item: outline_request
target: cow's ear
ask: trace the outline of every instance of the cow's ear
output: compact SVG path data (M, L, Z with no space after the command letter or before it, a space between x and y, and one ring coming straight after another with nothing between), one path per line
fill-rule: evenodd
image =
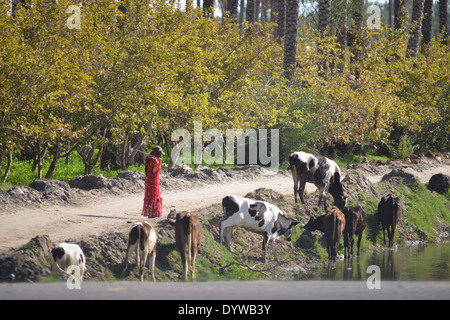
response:
M298 225L300 222L298 221L293 221L291 225L294 226Z
M310 169L315 166L315 160L313 157L308 164L309 169Z

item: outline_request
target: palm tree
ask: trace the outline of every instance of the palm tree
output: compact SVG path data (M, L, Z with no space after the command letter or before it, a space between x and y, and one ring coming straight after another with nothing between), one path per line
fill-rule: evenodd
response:
M331 0L319 0L319 22L318 26L321 36L323 36L327 28L330 24L331 16Z
M363 25L364 15L363 17L364 7L364 0L352 0L351 5L352 28L350 30L348 34L349 39L348 40L349 45L351 53L350 59L351 63L355 63L361 59L362 52L361 47L361 32Z
M284 61L283 66L284 70L284 74L286 78L291 79L295 72L296 67L297 47L298 16L299 14L299 0L286 0L286 25L285 30L284 53Z
M433 0L425 0L424 5L423 17L422 26L422 33L423 37L422 42L422 46L424 46L430 42L431 41L432 33L432 29L433 7Z
M443 36L442 43L443 45L447 45L447 35L448 37L447 30L447 14L448 0L439 0L439 33L443 32Z
M254 23L255 21L255 0L247 0L246 17L246 21L247 19L248 23Z
M337 57L338 55L339 60L337 64L338 69L341 74L344 70L345 62L345 57L347 46L347 0L338 0L336 5L337 13L336 20L335 25L336 23L336 29L337 39L336 41L339 47Z
M274 31L274 34L275 38L280 40L284 37L285 31L286 9L286 0L272 0L272 14L271 21L276 23L277 25Z
M416 57L418 52L419 43L421 31L422 20L424 5L425 0L413 0L413 7L411 20L410 33L410 37L407 46L406 57Z
M233 17L237 17L238 9L238 0L228 0L227 3L227 11L229 12L229 16L235 18Z
M331 0L319 0L319 19L318 26L321 38L325 37L326 32L330 25L331 17ZM322 57L321 61L319 63L319 75L324 78L328 78L329 68L328 60L326 57ZM319 41L318 47L318 51L319 55L323 54L322 44Z
M405 0L394 0L394 30L398 30L402 28L404 21L403 21L406 15L405 2Z

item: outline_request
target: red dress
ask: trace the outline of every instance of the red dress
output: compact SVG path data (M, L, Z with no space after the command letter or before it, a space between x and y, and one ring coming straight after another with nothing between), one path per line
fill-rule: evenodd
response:
M148 161L146 161L147 173L145 179L145 185L144 204L142 214L143 216L151 218L162 217L162 198L160 190L160 183L159 176L161 168L159 162L159 160L155 157L149 157ZM156 166L157 168L156 172L152 172Z

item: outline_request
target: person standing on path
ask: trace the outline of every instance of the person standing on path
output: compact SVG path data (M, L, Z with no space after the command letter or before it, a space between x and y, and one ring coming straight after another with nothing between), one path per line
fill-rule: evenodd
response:
M145 185L144 204L142 214L143 216L151 218L162 217L162 198L160 190L160 180L159 176L161 168L162 159L161 158L164 153L160 146L156 146L152 148L152 152L146 157L145 162Z

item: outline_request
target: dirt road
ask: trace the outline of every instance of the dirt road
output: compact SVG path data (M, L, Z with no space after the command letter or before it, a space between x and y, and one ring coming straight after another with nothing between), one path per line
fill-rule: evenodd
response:
M79 239L91 235L97 235L101 233L126 230L130 226L127 221L138 221L144 219L140 214L143 202L143 191L142 194L120 197L109 196L101 199L92 200L80 206L53 206L38 208L27 208L15 213L2 215L0 227L0 252L23 245L29 241L33 236L48 234L53 242L64 241L70 238ZM163 193L164 208L163 219L173 208L178 211L191 210L208 207L214 203L220 202L224 195L231 194L244 195L261 187L271 188L283 194L292 193L292 178L286 175L276 175L274 176L266 176L257 180L214 185L199 188ZM308 190L312 191L316 188L311 185Z
M25 244L36 235L48 234L53 242L65 241L69 239L79 240L87 236L116 231L126 231L129 227L129 222L139 221L143 219L140 213L142 207L143 193L132 195L98 198L87 200L84 204L76 206L70 205L35 208L25 208L14 213L1 213L0 236L0 253ZM248 181L220 183L213 185L163 193L164 205L163 220L172 208L180 211L204 208L221 201L224 195L231 194L244 195L261 187L270 188L282 194L292 194L293 190L292 178L288 175L279 174L263 176L258 179ZM417 176L423 182L427 182L433 174L440 172L450 175L450 165L444 165L440 167L435 167L420 172L412 170L407 171ZM378 182L382 176L371 175L366 177L373 182ZM317 189L311 184L307 184L307 192L313 192Z

